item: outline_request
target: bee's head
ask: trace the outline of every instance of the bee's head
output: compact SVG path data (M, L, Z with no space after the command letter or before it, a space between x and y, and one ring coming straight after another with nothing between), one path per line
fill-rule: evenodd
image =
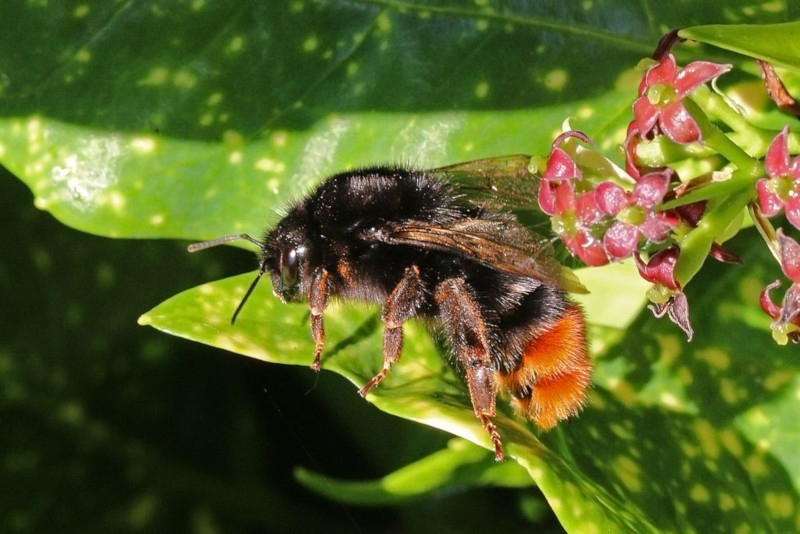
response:
M260 279L265 272L269 271L272 280L274 293L283 303L304 298L308 295L313 269L310 263L310 253L312 248L305 230L306 226L299 211L295 210L278 223L274 229L268 233L262 242L247 234L232 235L213 240L193 244L188 247L190 252L201 250L239 239L245 239L258 246L260 261L258 273L232 316L231 323L233 323Z
M312 276L311 255L312 247L305 230L305 226L299 218L291 214L278 223L276 227L267 234L262 251L262 269L266 268L269 272L272 280L274 293L283 302L306 299L309 291Z

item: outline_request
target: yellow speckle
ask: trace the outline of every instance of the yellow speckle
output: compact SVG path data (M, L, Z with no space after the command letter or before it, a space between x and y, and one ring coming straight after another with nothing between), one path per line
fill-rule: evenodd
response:
M470 152L474 150L475 146L474 142L470 141L465 144L463 148L465 152Z
M287 132L283 131L276 131L271 134L270 139L271 143L278 147L284 147L288 140L288 136Z
M42 210L47 210L50 204L48 200L42 197L36 197L34 200L34 206L39 209Z
M721 493L719 496L719 506L722 511L730 511L736 507L736 502L732 496L726 493Z
M584 2L582 2L582 8L586 11L592 10L594 6L594 2L590 0L584 0Z
M214 117L212 113L206 113L202 114L198 122L202 126L206 127L211 125L212 124L213 124Z
M749 417L751 424L759 426L765 426L769 424L771 420L764 411L760 407L756 407L749 412Z
M682 406L682 402L673 393L669 392L663 392L660 396L660 402L666 406L672 408L678 408Z
M219 104L222 100L223 98L223 93L219 92L214 92L216 93L211 94L205 103L209 106L215 106Z
M758 476L765 476L769 472L768 468L765 463L763 457L759 454L752 454L745 462L745 466L747 470L751 475Z
M163 224L165 220L165 218L164 214L158 213L153 215L152 215L149 220L150 224L154 226L158 226Z
M230 164L235 165L241 163L242 159L242 153L239 151L234 151L229 154L229 156L228 160Z
M348 76L352 76L356 74L359 70L359 64L353 61L349 61L346 67L346 73Z
M390 32L392 28L392 22L390 18L385 11L378 16L376 20L376 24L377 30L381 32L386 33Z
M683 441L680 446L685 456L689 458L693 458L697 456L699 452L698 448L695 447Z
M244 47L244 37L239 35L240 36L234 36L229 42L226 47L225 52L229 54L234 54L242 51Z
M747 398L748 394L746 390L740 387L732 380L726 378L721 380L720 381L720 392L724 400L729 404L734 404Z
M82 63L87 63L91 58L91 52L84 47L78 50L74 56L75 61Z
M73 17L80 19L85 18L89 14L90 10L90 6L87 4L83 4L76 6L73 12Z
M477 30L482 32L488 29L489 25L489 24L488 20L484 19L479 19L475 21L475 27Z
M623 380L616 378L609 380L609 386L619 401L623 403L627 406L631 406L635 404L637 399L637 394L635 388L629 383Z
M544 81L544 86L551 91L559 91L563 90L567 83L568 79L568 74L566 70L560 69L555 69L546 74Z
M489 92L489 84L486 82L480 82L475 88L474 94L476 98L481 99L485 99Z
M311 35L304 41L302 47L303 51L308 53L312 52L318 48L319 44L319 40L315 35Z
M702 420L698 420L695 426L699 441L700 446L703 451L704 455L710 458L718 458L720 454L720 447L717 440L716 431L712 425L708 421Z
M620 456L611 462L612 467L622 483L630 490L634 492L638 492L642 490L641 473L639 467L630 457Z
M131 139L130 144L131 148L136 151L140 153L149 153L153 152L156 146L156 140L150 137L138 137Z
M699 484L695 484L690 491L690 498L697 502L706 503L710 501L710 494L707 488Z
M685 386L692 384L693 380L692 371L686 366L682 366L676 370L681 383Z
M669 335L658 335L656 339L659 345L659 352L661 360L667 365L670 365L679 358L684 342L680 337Z
M109 204L111 205L112 209L118 212L123 210L126 204L126 200L124 196L120 192L116 191L111 191L109 194Z
M6 147L4 144L0 144L0 158L4 157L6 153Z
M617 423L613 423L610 425L610 429L618 438L625 440L630 440L634 438L630 431L626 429L621 425Z
M191 10L196 11L201 11L205 6L205 0L193 0L192 4L191 5Z
M285 163L268 158L262 158L257 160L255 165L255 169L260 171L267 172L283 172L285 169Z
M188 90L193 88L197 83L197 77L192 73L184 69L182 69L173 76L173 82L175 86L179 88Z
M792 373L784 372L774 372L763 379L762 383L768 391L775 391L783 387L792 381L793 377Z
M595 111L592 107L585 106L578 109L576 116L581 119L588 119L594 116Z
M730 430L724 430L720 435L720 440L722 444L728 452L737 457L741 457L743 454L743 445L737 434Z
M222 139L223 143L229 147L242 147L245 143L243 135L239 132L234 130L226 130L223 134Z
M795 506L792 497L786 493L767 492L764 497L765 503L775 516L782 518L791 518L795 512Z
M699 350L695 352L699 357L706 361L713 367L720 370L726 370L730 364L730 356L725 352L716 348L710 348L712 349Z
M137 84L141 86L152 86L163 85L167 80L169 76L169 70L163 67L152 67L145 78L139 80Z
M782 1L775 1L771 2L760 4L761 9L766 12L771 13L784 13L786 9L786 4Z

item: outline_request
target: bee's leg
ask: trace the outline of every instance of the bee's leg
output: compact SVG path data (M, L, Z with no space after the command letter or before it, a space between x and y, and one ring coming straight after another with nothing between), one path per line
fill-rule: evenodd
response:
M434 296L439 306L439 313L447 334L449 343L465 372L474 412L491 438L495 452L495 461L501 461L504 457L500 437L491 418L496 415L496 405L497 383L494 369L490 357L490 345L486 326L481 310L464 280L457 278L452 278L442 282L436 287Z
M408 319L414 316L422 302L424 293L419 276L419 269L415 266L407 267L402 279L390 294L383 306L382 317L384 324L383 353L384 362L382 369L358 392L362 397L366 396L370 389L378 385L386 376L394 363L398 361L402 352L403 336L402 325Z
M328 299L330 292L330 276L325 268L319 268L313 274L309 295L311 332L314 342L314 360L311 365L311 369L319 371L320 367L320 361L324 346L325 339L325 335L323 319L323 313L327 305Z

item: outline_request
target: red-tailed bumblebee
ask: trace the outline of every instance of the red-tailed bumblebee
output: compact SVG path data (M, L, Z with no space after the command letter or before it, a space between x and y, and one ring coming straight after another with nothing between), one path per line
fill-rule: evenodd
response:
M260 248L260 269L234 314L232 323L262 275L269 271L275 295L284 302L309 301L311 330L315 347L312 368L318 371L325 341L323 314L331 297L380 303L384 327L382 368L359 392L362 397L381 382L402 353L404 321L417 317L440 327L455 360L465 374L474 412L492 439L497 461L504 457L501 440L493 421L498 391L507 392L516 411L545 430L580 411L591 374L582 309L568 299L565 292L582 288L553 257L547 240L538 239L521 224L510 210L530 209L536 198L537 180L526 170L531 157L519 155L481 160L425 171L396 167L374 167L332 175L307 196L290 207L284 218L260 241L244 233L192 245L190 252L244 238Z

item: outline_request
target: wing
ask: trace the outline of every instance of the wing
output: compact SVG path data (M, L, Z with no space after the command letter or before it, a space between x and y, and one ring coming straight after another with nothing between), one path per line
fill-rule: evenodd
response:
M368 239L391 244L403 244L444 251L474 260L491 268L517 275L538 279L571 292L586 293L586 289L572 272L557 262L553 256L550 244L547 240L537 239L522 225L512 219L493 219L461 218L442 224L432 224L416 221L390 223L370 235Z
M487 207L495 211L535 209L537 205L538 178L527 170L532 156L524 155L512 155L475 160L438 168L427 171L454 185L457 192L463 195L468 202L481 207Z

